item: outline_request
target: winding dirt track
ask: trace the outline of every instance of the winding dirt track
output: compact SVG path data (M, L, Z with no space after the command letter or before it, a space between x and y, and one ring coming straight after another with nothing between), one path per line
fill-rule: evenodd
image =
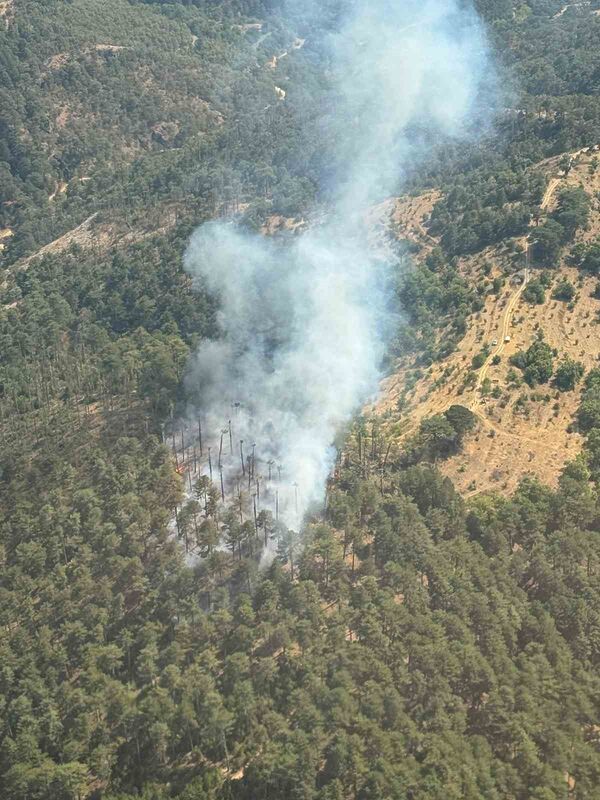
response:
M465 404L488 431L516 443L526 442L553 457L561 446L553 441L523 435L507 429L490 418L485 412L484 400L481 396L481 389L495 357L501 355L507 348L508 343L506 339L511 336L513 318L529 280L530 246L533 228L519 240L525 254L524 279L509 297L500 319L497 334L498 342L477 374L477 379L470 399ZM551 204L557 190L563 182L562 176L550 178L540 205L540 211L547 211ZM428 413L442 414L458 399L446 397L433 398L428 402L427 409ZM413 418L407 428L403 430L401 437L410 434L414 429L418 421ZM583 148L582 150L570 155L573 160L582 152L586 152L589 148ZM420 233L419 226L415 229Z
M498 345L494 351L490 354L481 368L478 377L474 390L474 395L469 407L472 412L485 421L489 422L485 416L478 411L481 400L479 392L494 358L502 354L507 344L506 340L510 333L513 314L526 287L529 277L529 264L530 258L528 237L524 237L523 244L526 256L525 279L510 299L508 303L502 319L502 328ZM560 178L552 178L549 182L541 204L541 210L546 211L560 183Z
M511 325L514 312L528 281L528 274L525 279L510 299L508 303L502 319L502 328L498 345L494 351L490 354L481 368L478 377L474 390L474 396L470 405L470 410L474 411L480 403L479 391L486 377L494 358L501 355L505 348ZM526 251L528 259L528 245Z
M549 183L543 198L541 205L541 209L542 211L546 210L550 203L556 189L560 183L560 178L552 178ZM584 151L579 151L572 157L576 157L579 153Z

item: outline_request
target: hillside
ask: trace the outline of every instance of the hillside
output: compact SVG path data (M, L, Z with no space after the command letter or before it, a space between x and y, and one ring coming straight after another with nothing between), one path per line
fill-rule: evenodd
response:
M600 271L600 170L594 160L600 137L600 8L598 2L474 0L485 37L460 0L290 3L268 0L0 0L0 800L598 800L600 783ZM478 70L488 41L490 71L456 125L443 124L467 79L439 41ZM317 459L318 496L299 521L304 475L286 474L292 455ZM369 197L364 207L339 205L339 176L355 175L351 199ZM266 408L267 425L241 434L241 419ZM387 373L375 406L358 413L382 369ZM291 398L274 431L272 411L282 395ZM360 376L360 402L348 388L348 374ZM300 341L315 358L296 359Z
M132 227L150 211L158 215L164 205L178 204L180 217L200 221L205 216L235 210L242 202L271 196L271 183L278 186L274 206L310 198L311 184L298 185L299 174L279 142L275 150L264 148L256 134L260 130L277 142L281 131L292 140L300 137L301 98L281 93L291 78L270 64L273 54L291 50L283 63L309 84L319 77L296 43L296 35L258 2L243 9L233 2L200 9L192 4L133 3L128 0L110 0L101 6L87 0L50 3L51 13L40 3L21 0L7 7L0 30L2 87L0 228L3 232L0 265L28 256L100 210L110 220L126 220ZM263 15L263 22L247 21L253 13Z
M467 332L453 354L426 369L419 369L419 356L401 360L398 371L385 380L375 413L382 416L394 436L411 433L422 418L447 410L453 404L465 405L477 415L480 425L477 434L470 438L463 451L440 466L461 491L469 495L495 489L511 494L525 475L533 475L554 487L565 464L581 451L582 439L572 428L581 399L582 385L569 392L561 392L550 384L532 389L516 377L509 358L529 348L541 333L554 352L557 363L567 357L582 364L586 372L597 366L600 355L600 340L596 329L600 313L596 277L568 265L568 251L548 270L530 266L528 280L535 283L543 273L549 278L543 301L530 303L524 295L524 260L517 250L526 246L524 240L513 239L485 248L474 256L459 258L456 268L471 286L484 285L483 307L467 318ZM561 188L582 186L593 202L587 228L578 231L573 244L594 242L600 234L600 176L592 164L597 157L596 147L577 154L566 177L557 156L532 167L548 180L538 224L555 209ZM390 219L396 236L417 243L422 258L440 242L427 234L427 222L433 206L431 194L395 202ZM572 301L555 299L553 291L565 280L577 287ZM488 346L483 366L474 369L471 362ZM490 288L496 278L502 284L497 293ZM422 375L416 381L412 378L417 370ZM535 225L528 238L535 240Z

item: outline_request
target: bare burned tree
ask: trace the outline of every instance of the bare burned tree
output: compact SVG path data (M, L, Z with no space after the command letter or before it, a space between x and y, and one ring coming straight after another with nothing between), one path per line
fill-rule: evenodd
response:
M224 435L229 431L226 429L222 429L221 431L220 438L219 452L218 465L220 470L222 466L222 457L223 443L223 439Z
M251 442L249 454L244 451L245 439L239 439L239 461L236 469L233 442L234 413L219 431L218 442L218 458L213 465L213 451L217 449L217 436L207 436L199 417L188 427L181 421L173 421L167 430L167 436L171 438L175 464L195 504L200 514L214 522L217 535L222 536L227 514L234 516L240 526L246 526L245 548L253 552L257 540L267 548L276 522L282 531L288 528L282 520L291 509L293 501L296 517L300 511L299 483L295 482L283 486L283 466L272 456L261 461L267 468L258 469L260 442ZM183 537L187 518L178 507L173 523ZM370 447L361 440L363 461L370 458ZM374 429L371 446L377 454L378 441ZM224 449L226 436L229 440L229 454ZM197 424L197 437L190 434ZM239 409L240 404L231 403L233 409ZM202 458L205 449L207 454L207 462ZM228 461L229 456L234 456L231 465ZM365 433L365 443L369 439ZM194 520L194 530L198 527ZM293 486L293 499L290 493ZM198 503L202 497L202 506Z

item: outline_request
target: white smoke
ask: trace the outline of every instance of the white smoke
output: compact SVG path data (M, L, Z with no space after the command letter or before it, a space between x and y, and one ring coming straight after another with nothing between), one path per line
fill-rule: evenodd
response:
M323 123L336 138L341 169L330 191L333 207L324 223L295 238L276 240L245 232L228 223L210 223L194 232L185 257L186 269L220 299L220 340L201 344L193 366L193 381L200 394L198 402L210 428L223 429L235 404L241 404L234 417L236 455L224 468L238 470L237 445L244 438L248 454L253 443L262 465L271 460L282 466L281 490L286 522L297 528L310 506L321 501L334 456L332 445L337 431L376 390L386 342L386 282L381 263L369 247L363 216L370 205L394 192L405 170L414 160L423 157L411 131L417 126L448 135L459 135L472 120L482 80L488 73L485 40L476 18L457 0L358 0L330 46L336 113Z

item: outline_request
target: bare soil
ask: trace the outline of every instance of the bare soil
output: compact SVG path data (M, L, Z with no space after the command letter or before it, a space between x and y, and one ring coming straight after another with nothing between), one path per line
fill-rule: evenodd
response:
M11 228L2 228L0 231L0 252L6 247L3 240L7 240L15 234Z
M58 196L63 194L67 191L68 185L65 181L58 181L56 186L53 192L49 195L48 200L53 201Z
M9 22L12 17L13 13L14 0L0 0L0 19L3 19L6 27L8 28Z
M280 215L270 215L261 229L261 234L271 236L286 231L286 232L297 233L305 229L307 224L305 220L287 217Z
M132 227L124 223L109 222L96 222L97 212L88 217L79 225L41 248L36 252L16 263L12 269L17 270L26 269L31 262L46 255L67 251L71 246L75 245L85 250L103 251L113 246L125 246L139 242L154 236L163 235L177 223L177 207L174 203L173 206L165 206L160 213L160 218L149 219L147 227Z
M414 359L401 360L396 372L382 383L380 398L371 410L382 417L389 431L399 439L414 431L423 417L442 412L455 403L469 407L480 419L478 431L468 439L462 453L439 465L442 471L451 477L460 491L468 495L492 489L511 493L524 475L533 474L549 485L555 485L565 463L576 456L582 445L581 436L569 430L580 401L581 387L572 392L560 393L550 383L533 389L524 384L517 386L509 380L510 356L530 346L541 329L548 344L557 350L556 364L564 355L580 361L587 371L598 364L600 357L600 340L598 328L600 301L594 297L597 279L583 276L563 260L553 274L555 284L565 277L577 287L577 294L572 304L552 299L552 288L546 292L546 301L540 305L530 305L521 296L526 285L506 280L499 296L487 295L483 309L469 318L467 333L456 351L446 360L427 369L411 390L406 394L407 381L415 368ZM567 178L558 171L559 157L542 164L550 179L542 207L547 212L554 209L558 192L563 185L583 186L593 200L589 228L578 234L577 241L590 241L600 236L600 169L593 172L590 163L596 151L574 153L573 166ZM393 217L396 236L410 238L426 246L429 238L422 221L431 211L433 196L429 193L421 198L404 198L395 202ZM513 251L505 244L461 260L460 272L475 283L482 279L484 262L493 265L489 280L503 273ZM473 387L464 386L473 359L485 345L491 349ZM499 356L500 364L493 364L494 356Z

